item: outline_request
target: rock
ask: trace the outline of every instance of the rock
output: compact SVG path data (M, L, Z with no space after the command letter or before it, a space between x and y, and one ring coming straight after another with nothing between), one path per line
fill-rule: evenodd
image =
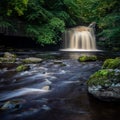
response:
M14 54L7 52L4 53L4 58L16 58L16 54L15 56Z
M93 55L91 56L80 56L78 60L81 62L92 61L96 61L97 60L97 56Z
M48 106L46 105L44 105L43 104L42 109L47 111L52 109Z
M17 100L13 100L5 102L1 108L0 109L0 110L4 111L8 110L7 111L9 110L10 111L15 111L21 109L22 107L23 102L26 102L23 100L19 99Z
M8 52L5 52L4 55L4 57L0 57L0 63L14 63L16 60L16 55L12 54Z
M119 68L120 70L120 58L118 57L114 59L106 59L103 64L102 68L105 69L112 69Z
M56 60L55 59L54 64L60 65L62 68L62 66L66 66L67 65L62 62L64 61Z
M61 64L64 63L60 60L56 60L55 59L54 64Z
M26 71L24 70L29 70L30 69L28 65L19 65L16 69L17 72Z
M39 63L43 61L41 60L43 59L34 57L31 57L24 59L23 62L28 64L33 63Z
M120 100L120 70L118 69L102 69L104 70L100 70L95 73L94 74L90 76L89 80L87 82L88 88L88 92L97 98L104 101L113 101Z
M41 89L44 90L50 90L50 86L45 86Z
M112 86L108 88L105 88L105 89L101 87L101 89L98 88L93 86L92 86L88 87L89 94L90 93L97 98L103 101L116 101L120 100L120 87L119 87L113 86L115 87Z

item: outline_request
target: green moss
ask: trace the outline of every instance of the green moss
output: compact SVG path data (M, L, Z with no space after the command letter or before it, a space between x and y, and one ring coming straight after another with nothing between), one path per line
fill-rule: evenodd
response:
M19 65L16 69L17 73L18 72L24 71L29 69L29 66L25 65Z
M118 57L119 58L111 59L106 59L103 64L102 68L105 69L111 69L120 68L120 58Z
M98 58L94 55L90 56L83 56L79 57L79 61L81 62L90 61L96 61L97 59Z
M120 82L120 71L118 72L114 71L116 70L108 69L102 69L104 70L100 70L96 72L92 75L90 77L88 81L87 82L88 86L96 85L94 86L98 85L105 86L107 84L109 87L112 83L116 83Z

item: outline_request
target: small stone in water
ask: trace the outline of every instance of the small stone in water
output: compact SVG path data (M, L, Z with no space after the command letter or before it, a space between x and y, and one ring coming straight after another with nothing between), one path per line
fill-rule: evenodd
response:
M12 100L14 101L9 101L5 102L5 103L0 109L3 110L17 110L21 108L22 106L21 102L23 101L20 102L19 100Z
M50 86L45 86L41 89L44 90L49 90L50 88Z
M47 110L47 111L52 109L48 106L47 105L43 105L42 108L43 110Z

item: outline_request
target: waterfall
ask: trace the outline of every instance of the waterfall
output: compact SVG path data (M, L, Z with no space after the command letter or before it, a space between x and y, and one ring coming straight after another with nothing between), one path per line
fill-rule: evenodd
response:
M78 26L79 27L72 28L65 31L63 37L63 49L60 50L62 51L94 51L98 50L96 48L96 43L94 31L92 27Z

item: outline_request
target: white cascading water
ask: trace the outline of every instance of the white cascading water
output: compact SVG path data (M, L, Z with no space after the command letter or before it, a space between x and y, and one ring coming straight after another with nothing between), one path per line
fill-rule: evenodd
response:
M63 38L63 49L60 50L62 51L94 51L98 50L96 48L96 42L93 28L89 27L79 26L80 27L73 28L66 31L65 32Z

